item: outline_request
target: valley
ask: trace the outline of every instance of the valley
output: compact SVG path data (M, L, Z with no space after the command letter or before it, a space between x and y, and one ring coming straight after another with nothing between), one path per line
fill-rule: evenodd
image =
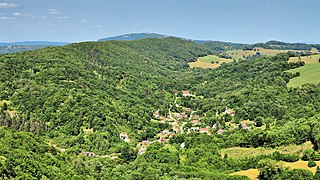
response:
M303 79L303 85L296 88L287 88L295 78L306 78L303 68L312 69L307 65L317 65L288 60L301 55L286 50L274 52L268 55L251 56L245 59L221 59L222 52L192 41L171 37L151 38L128 41L82 42L59 47L47 47L43 49L3 55L0 56L1 81L0 88L0 118L2 147L0 147L2 170L7 178L45 177L50 179L59 178L88 179L125 177L129 179L159 178L163 177L171 179L248 179L247 175L265 172L269 161L297 163L274 166L279 169L279 177L294 173L298 176L310 171L291 170L284 167L307 168L299 162L320 161L319 146L319 86L316 81L309 84ZM198 60L204 63L217 65L213 68L192 68L191 64ZM27 162L23 161L25 156L33 157ZM236 49L235 53L243 52ZM309 170L315 173L315 168Z

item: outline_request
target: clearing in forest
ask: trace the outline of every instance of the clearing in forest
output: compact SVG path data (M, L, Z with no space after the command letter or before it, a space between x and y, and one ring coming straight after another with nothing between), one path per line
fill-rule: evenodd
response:
M300 156L302 152L308 149L312 149L312 143L309 141L305 143L300 145L296 145L282 146L275 148L265 148L261 147L255 148L246 148L238 147L223 149L222 148L221 153L223 158L224 154L228 154L228 157L231 158L242 158L252 156L250 157L261 155L267 155L271 154L276 151L277 151L284 154L300 154Z
M191 68L197 67L204 68L218 68L223 63L228 63L233 62L233 60L224 58L221 58L215 55L207 55L209 56L199 57L196 62L192 62L188 63Z
M311 84L316 84L320 83L320 63L315 63L313 64L306 64L305 66L293 69L287 71L285 72L293 73L300 72L300 76L291 79L287 85L289 87L300 87L304 84L310 83Z
M259 52L261 55L272 56L276 55L276 54L288 52L288 50L278 50L268 49L256 47L254 50L234 50L226 51L226 54L232 57L232 59L238 60L241 59L245 59L246 57L255 55Z
M320 54L316 54L316 55L307 56L297 57L291 57L289 60L289 62L297 62L302 61L306 63L304 64L310 64L319 63L320 55Z
M290 163L288 162L283 162L283 167L288 167L290 169L305 169L311 171L314 175L316 171L316 167L308 167L308 161L304 161L298 160L300 161ZM235 172L230 174L235 175L243 175L248 177L253 180L256 180L259 174L259 170L257 169L250 169L241 171ZM320 161L316 161L317 166L320 166Z

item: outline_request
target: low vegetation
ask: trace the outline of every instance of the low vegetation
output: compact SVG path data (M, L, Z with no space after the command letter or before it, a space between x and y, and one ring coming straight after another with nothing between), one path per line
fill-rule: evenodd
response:
M320 67L320 63L315 63L311 64L306 64L305 66L287 71L287 72L292 73L299 73L299 76L292 79L291 79L287 85L289 87L300 87L305 84L309 83L310 84L316 84L320 83L320 70L319 72Z
M215 55L207 55L209 56L199 57L196 62L192 62L188 63L191 68L199 67L200 68L216 68L220 67L223 63L228 63L233 62L233 60L224 58L221 58Z

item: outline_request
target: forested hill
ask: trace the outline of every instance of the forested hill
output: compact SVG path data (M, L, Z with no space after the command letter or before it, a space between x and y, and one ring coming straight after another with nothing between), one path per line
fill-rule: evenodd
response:
M92 129L96 132L103 131L108 138L103 139L104 143L96 151L104 154L118 138L119 132L126 131L132 132L145 128L153 112L160 106L168 105L172 100L174 92L183 84L179 82L175 71L187 69L187 62L195 60L196 57L206 55L209 50L192 42L174 38L167 38L163 39L145 39L137 41L128 42L108 41L110 42L72 44L64 47L50 47L44 49L0 56L0 77L1 81L0 90L0 99L8 101L9 109L16 113L19 118L15 128L41 133L50 132L51 138L62 134L78 136L82 127Z
M279 168L274 172L269 173L273 168L266 168L258 161L266 159L296 161L301 157L305 160L319 160L320 135L319 112L320 86L316 84L307 84L297 88L287 88L286 84L300 73L288 73L287 70L303 66L303 62L288 62L289 57L295 54L285 53L270 57L260 57L223 64L218 69L190 69L187 63L201 56L214 53L206 46L178 38L160 38L131 41L117 41L76 43L61 47L49 47L39 50L0 55L0 125L2 126L0 136L0 172L3 178L38 179L180 179L246 179L246 177L229 174L233 172L253 168L261 168L261 177L268 177L272 175L274 179L291 179L287 177L312 177L312 173ZM281 153L267 154L237 158L230 158L220 152L225 148L239 147L254 148L276 148L280 146L299 145L310 141L314 148L300 154Z

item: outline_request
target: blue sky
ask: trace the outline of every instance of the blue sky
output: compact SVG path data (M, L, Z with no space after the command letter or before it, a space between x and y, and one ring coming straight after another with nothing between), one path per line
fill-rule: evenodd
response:
M194 39L213 40L248 43L263 42L270 40L279 40L289 42L305 42L309 43L320 42L320 0L0 0L0 42L9 42L31 40L42 40L71 42L92 41L102 38L135 32L152 32Z

